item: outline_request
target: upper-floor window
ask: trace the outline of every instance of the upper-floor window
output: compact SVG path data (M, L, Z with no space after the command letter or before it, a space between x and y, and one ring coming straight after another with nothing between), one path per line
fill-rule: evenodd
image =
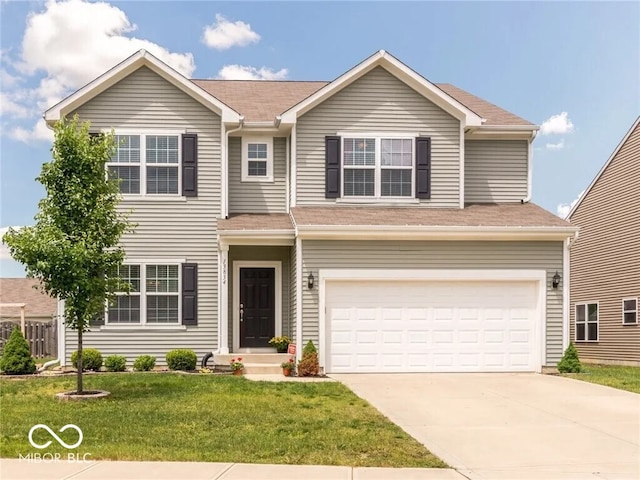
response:
M180 191L180 172L181 152L179 146L179 135L119 134L115 136L116 150L108 165L109 172L116 178L120 179L120 189L123 194L171 195L177 195Z
M638 298L628 298L622 300L622 306L623 324L627 325L636 324L638 323Z
M599 307L598 303L584 303L575 305L575 337L577 342L583 342L598 341L599 337L598 333L599 327Z
M414 188L413 184L414 174L413 138L356 137L350 138L346 136L343 140L343 197L387 198L392 197L414 197Z
M242 156L241 181L256 181L273 182L273 139L266 137L242 137Z
M411 199L431 199L431 138L409 134L385 133L359 133L325 137L325 198L342 198L348 201L383 202L402 202Z

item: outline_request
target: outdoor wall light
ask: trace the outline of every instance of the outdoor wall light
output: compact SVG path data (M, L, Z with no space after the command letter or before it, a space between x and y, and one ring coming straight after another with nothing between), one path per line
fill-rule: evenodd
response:
M312 273L310 273L308 277L308 289L313 289L314 285L314 281L315 279Z
M554 289L558 289L559 283L560 285L561 278L557 270L552 279L552 286Z

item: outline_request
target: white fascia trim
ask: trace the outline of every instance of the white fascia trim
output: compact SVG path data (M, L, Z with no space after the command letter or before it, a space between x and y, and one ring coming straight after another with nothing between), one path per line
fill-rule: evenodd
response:
M600 170L579 199L570 211L566 218L567 222L571 218L575 211L578 209L582 202L586 197L612 161L629 138L632 133L636 128L640 122L640 115L621 141L617 146L611 155Z
M320 103L380 65L400 80L467 125L481 126L484 121L481 117L388 53L381 49L306 99L292 107L281 115L282 122L288 124L295 124L297 118L310 110Z
M110 69L45 112L43 117L50 126L67 114L101 93L143 66L147 67L194 99L221 116L223 122L239 122L240 114L229 107L147 51L142 49Z
M562 305L563 337L562 341L563 351L564 353L570 342L570 273L570 249L571 239L567 238L564 242L563 249L562 288L563 300Z
M471 269L403 269L399 270L389 269L319 269L318 278L319 360L321 366L326 368L326 353L328 346L326 338L326 283L333 280L362 281L372 280L397 281L409 281L413 280L446 282L453 281L531 281L537 283L538 289L536 316L543 321L536 322L535 335L535 340L540 346L536 353L534 363L538 372L546 361L546 307L547 275L545 270Z
M293 246L295 242L295 232L292 230L276 230L272 231L228 231L218 232L220 247L227 247L231 245L250 245L273 246Z
M373 225L359 226L349 225L333 226L313 225L313 226L296 226L297 237L305 239L378 239L419 240L557 240L563 240L574 235L578 229L574 227L474 227L462 226L458 227L446 226L385 226Z

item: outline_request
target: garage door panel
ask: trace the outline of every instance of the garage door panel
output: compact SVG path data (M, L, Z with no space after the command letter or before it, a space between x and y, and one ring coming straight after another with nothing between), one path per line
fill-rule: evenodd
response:
M328 345L326 369L330 372L404 372L530 371L535 370L534 360L537 290L534 282L427 282L419 281L403 282L361 281L357 282L328 282L325 300Z

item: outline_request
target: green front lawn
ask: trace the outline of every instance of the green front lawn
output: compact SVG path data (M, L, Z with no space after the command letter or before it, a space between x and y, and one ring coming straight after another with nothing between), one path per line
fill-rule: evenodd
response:
M45 450L36 450L28 443L28 431L36 424L46 424L55 432L70 422L83 430L84 440L77 453L91 453L93 459L189 461L305 464L394 467L446 467L446 465L366 402L339 383L283 383L253 382L240 377L224 376L139 373L86 375L84 388L109 390L112 394L108 399L80 402L60 402L53 397L55 393L75 389L74 377L56 378L0 379L0 456L13 458L33 452L68 453L55 441ZM53 439L45 430L36 430L34 440L41 444ZM74 443L78 437L72 429L58 435L69 443Z
M583 364L584 371L579 374L573 374L572 377L580 380L603 385L640 394L640 367L605 365Z

